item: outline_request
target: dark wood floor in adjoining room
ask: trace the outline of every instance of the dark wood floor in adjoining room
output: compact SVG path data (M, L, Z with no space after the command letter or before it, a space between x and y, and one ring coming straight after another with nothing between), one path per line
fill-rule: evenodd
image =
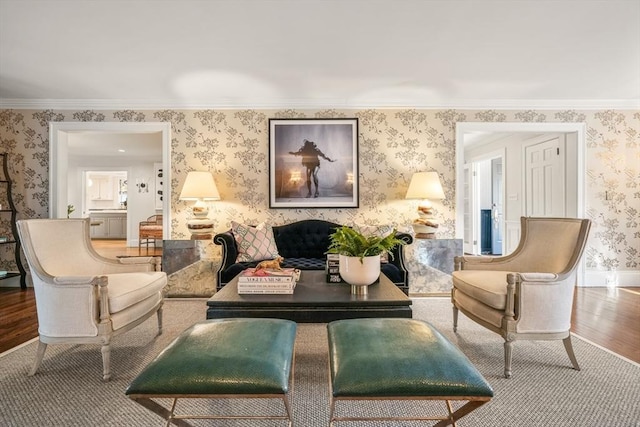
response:
M588 288L577 288L575 293L572 326L573 332L586 339L640 364L640 287L611 289L587 287ZM0 288L0 354L37 336L37 320L33 288L23 291L18 288ZM118 255L161 255L161 249L138 251L138 248L129 248L123 252L122 244L117 242L104 241L96 245L96 249L105 256L114 258Z

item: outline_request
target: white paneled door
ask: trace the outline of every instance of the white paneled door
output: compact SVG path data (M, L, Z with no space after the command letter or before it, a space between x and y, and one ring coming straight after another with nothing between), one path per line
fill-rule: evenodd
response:
M564 136L556 134L547 134L534 141L530 141L525 147L525 177L526 215L540 217L565 217L565 211L564 154L565 149Z

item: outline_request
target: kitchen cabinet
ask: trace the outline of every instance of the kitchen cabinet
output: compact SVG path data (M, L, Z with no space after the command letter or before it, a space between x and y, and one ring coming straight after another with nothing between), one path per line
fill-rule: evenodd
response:
M89 190L90 199L95 201L100 200L113 200L113 181L111 176L94 174L91 177L91 184Z
M91 238L98 239L126 239L127 223L127 215L126 211L95 211L90 213L91 227Z

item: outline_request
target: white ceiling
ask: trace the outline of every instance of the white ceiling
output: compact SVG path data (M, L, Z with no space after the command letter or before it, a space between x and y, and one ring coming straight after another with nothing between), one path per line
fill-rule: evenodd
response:
M208 108L328 107L577 108L640 108L640 0L217 0L55 0L0 0L0 108L108 108L181 107Z
M131 132L80 131L76 132L68 132L68 140L67 140L69 156L77 158L82 157L94 158L97 156L106 157L110 157L114 160L120 158L124 160L141 159L148 161L162 161L162 135L158 132Z

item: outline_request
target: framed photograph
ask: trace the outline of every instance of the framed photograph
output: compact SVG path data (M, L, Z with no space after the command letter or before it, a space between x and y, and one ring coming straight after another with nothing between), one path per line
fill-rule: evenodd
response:
M347 119L269 119L269 198L270 208L359 208L358 175L358 118Z

